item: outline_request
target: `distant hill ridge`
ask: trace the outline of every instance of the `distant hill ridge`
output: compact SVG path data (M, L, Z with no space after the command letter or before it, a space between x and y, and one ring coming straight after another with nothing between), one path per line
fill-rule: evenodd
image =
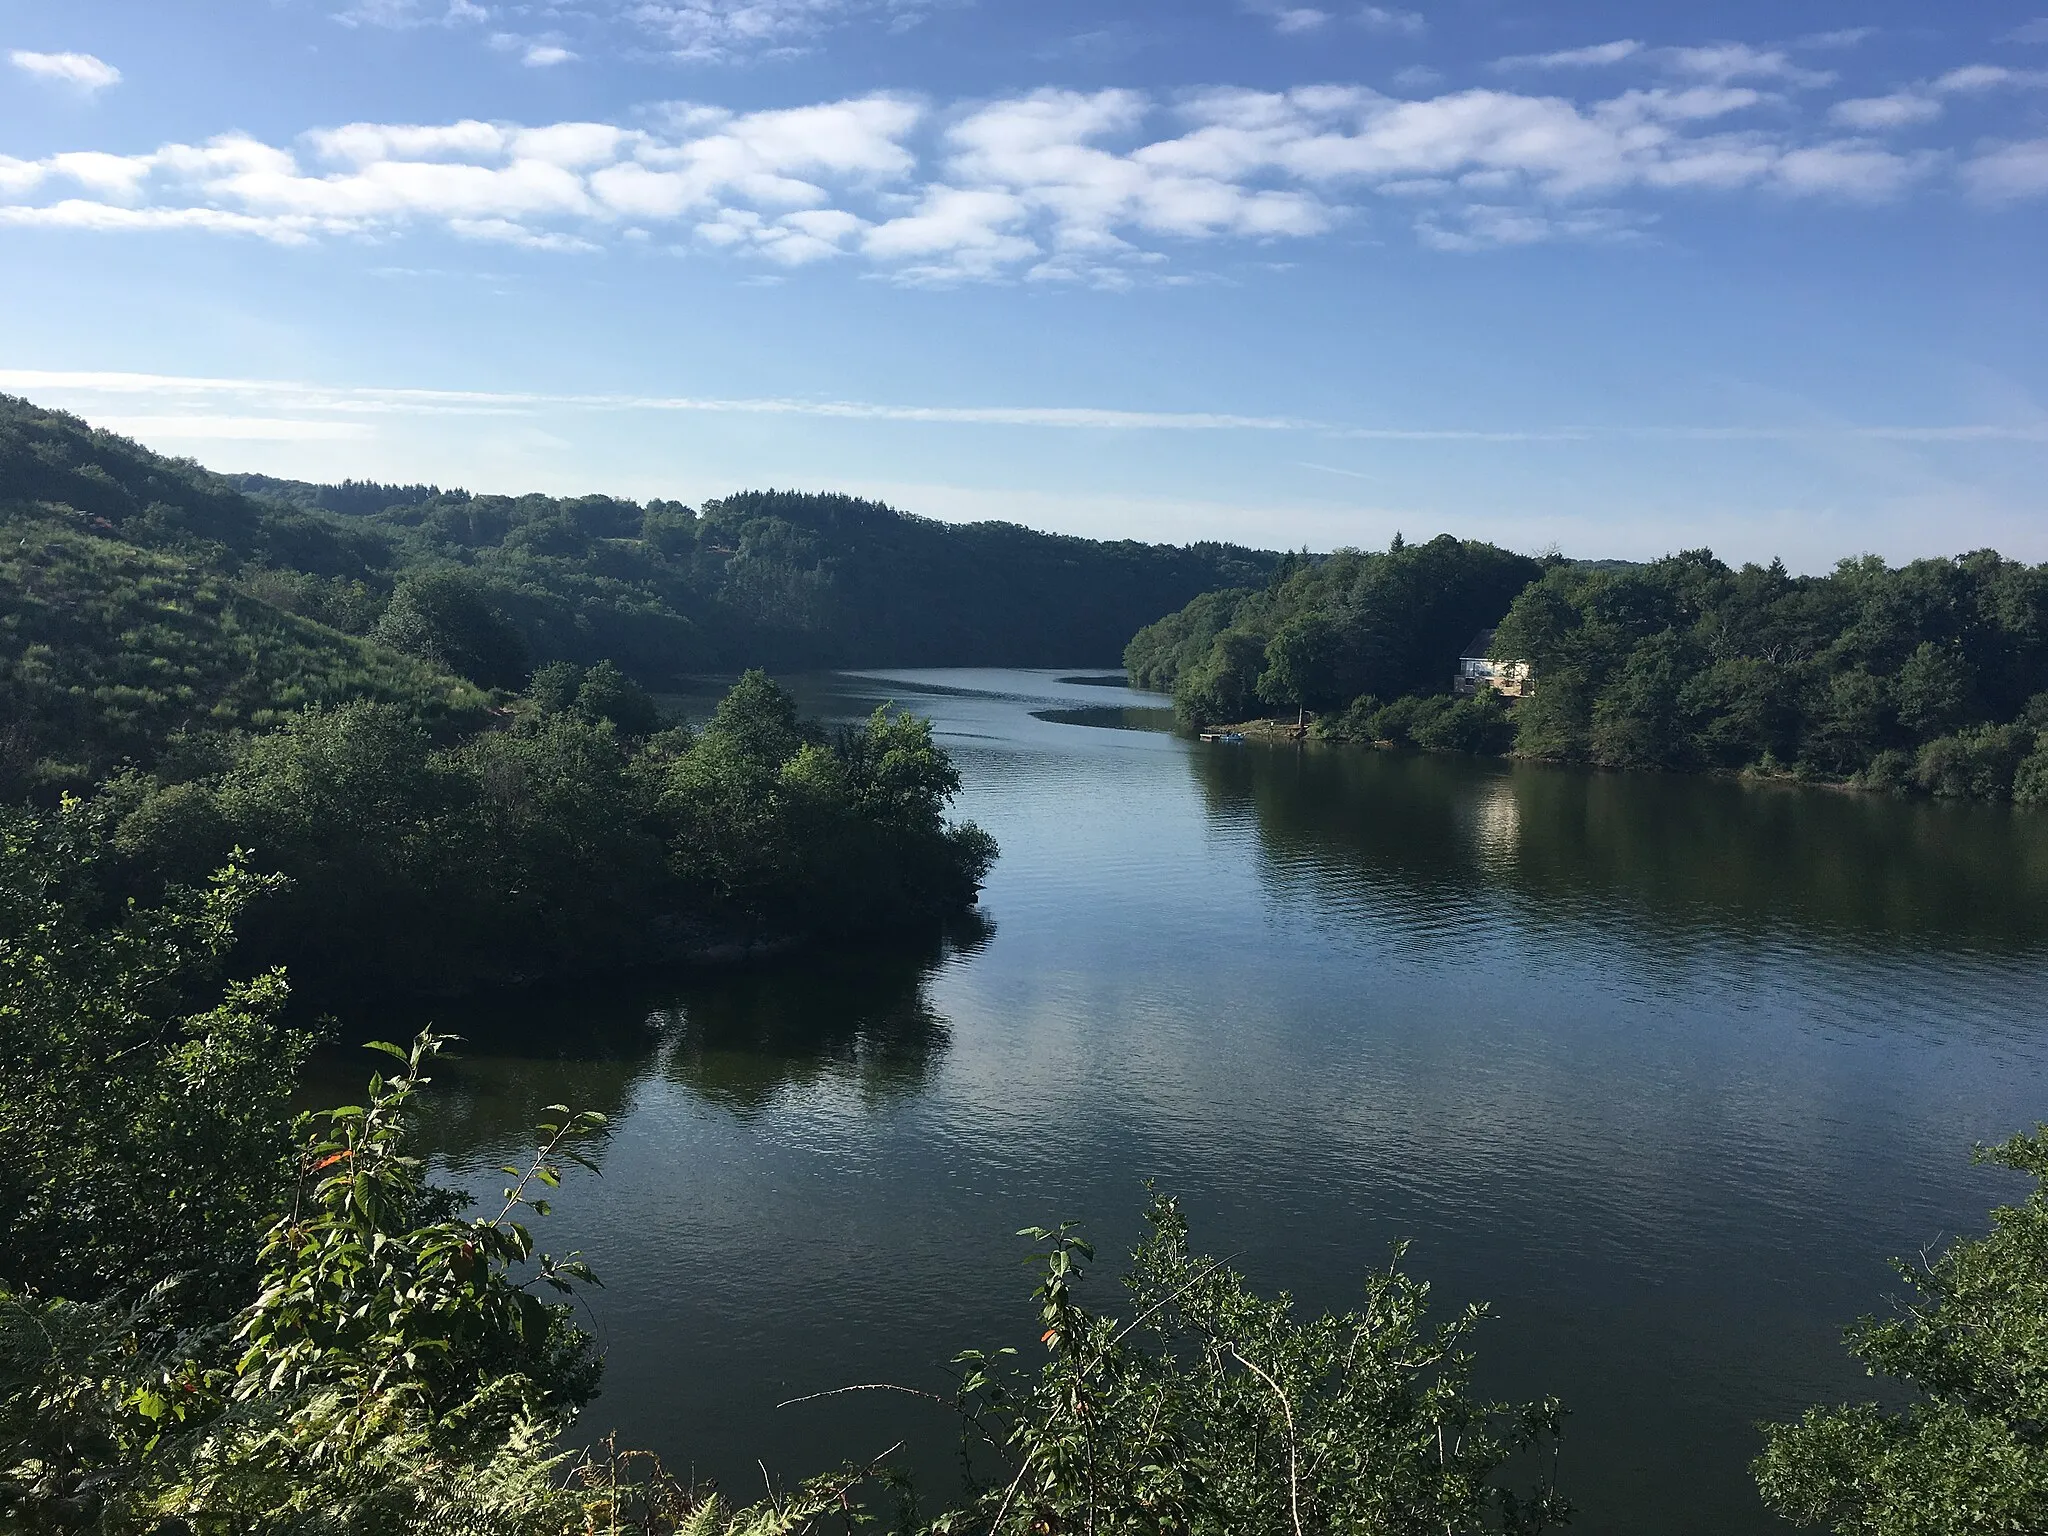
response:
M422 721L477 715L491 687L515 687L538 664L611 660L651 687L694 673L769 666L1113 665L1132 631L1210 589L1264 583L1280 555L1213 542L1182 547L1088 540L1001 523L949 524L849 496L756 490L703 504L582 497L477 495L458 489L349 480L333 486L253 475L224 476L19 398L0 399L0 787L86 783L126 758L147 763L180 731L260 727L300 705L369 696L403 703Z

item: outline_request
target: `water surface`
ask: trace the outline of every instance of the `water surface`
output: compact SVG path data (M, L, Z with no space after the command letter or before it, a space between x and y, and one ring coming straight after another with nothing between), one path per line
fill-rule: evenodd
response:
M777 1409L782 1400L862 1381L945 1389L944 1361L962 1346L1026 1342L1031 1319L1017 1227L1078 1218L1112 1255L1135 1236L1146 1177L1184 1198L1198 1242L1314 1307L1345 1307L1397 1237L1446 1303L1492 1302L1480 1343L1485 1388L1571 1404L1563 1475L1584 1532L1770 1531L1747 1477L1757 1420L1872 1390L1838 1346L1840 1326L1897 1290L1884 1261L1982 1224L2014 1182L1968 1166L1969 1147L2048 1117L2048 815L1348 749L1201 746L1165 734L1164 700L1053 672L930 671L794 679L808 709L849 719L890 698L930 715L967 781L960 806L1003 844L977 923L895 952L815 957L795 967L494 1002L439 1016L470 1036L469 1059L442 1075L433 1133L446 1175L484 1189L543 1103L562 1099L615 1117L601 1180L572 1179L546 1225L552 1248L582 1248L605 1278L590 1315L611 1350L605 1393L590 1420L746 1494L769 1471L790 1480L904 1440L930 1493L949 1491L949 1425L914 1399L871 1394Z

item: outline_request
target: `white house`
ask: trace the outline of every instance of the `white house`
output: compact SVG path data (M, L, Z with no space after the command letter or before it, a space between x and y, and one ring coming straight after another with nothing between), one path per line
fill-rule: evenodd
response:
M1495 660L1489 656L1496 634L1494 629L1485 629L1475 634L1460 654L1453 690L1459 695L1472 696L1488 690L1513 698L1525 696L1533 686L1533 668L1530 663L1520 660Z

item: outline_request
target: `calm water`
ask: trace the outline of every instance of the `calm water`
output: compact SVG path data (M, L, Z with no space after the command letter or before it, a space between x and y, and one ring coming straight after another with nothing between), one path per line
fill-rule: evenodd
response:
M1162 733L1161 700L1033 673L975 671L799 679L809 709L846 718L890 697L930 714L967 780L961 807L1002 841L979 927L913 953L822 958L798 968L441 1011L471 1038L470 1059L442 1075L434 1133L445 1173L484 1189L543 1103L562 1098L615 1117L601 1180L572 1180L547 1224L550 1247L584 1249L607 1281L591 1312L611 1351L606 1390L589 1419L745 1493L768 1469L791 1479L905 1439L932 1495L950 1491L949 1425L915 1400L872 1393L778 1410L778 1401L858 1381L946 1388L943 1361L964 1346L1024 1342L1031 1324L1017 1227L1074 1217L1113 1255L1135 1235L1144 1177L1184 1196L1198 1242L1315 1307L1342 1307L1397 1237L1446 1301L1490 1299L1481 1384L1507 1394L1559 1393L1572 1407L1564 1474L1586 1532L1772 1530L1747 1481L1756 1420L1870 1389L1837 1346L1841 1325L1895 1289L1884 1260L1982 1223L2014 1182L1968 1167L1968 1147L2048 1116L2048 816L1349 750L1197 746Z

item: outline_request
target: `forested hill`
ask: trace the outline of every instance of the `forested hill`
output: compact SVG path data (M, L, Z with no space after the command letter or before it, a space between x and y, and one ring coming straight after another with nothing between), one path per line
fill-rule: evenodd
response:
M2030 566L1987 550L1890 566L1874 556L1842 561L1828 576L1793 576L1780 564L1732 567L1699 549L1641 565L1529 559L1446 537L1381 553L1341 551L1321 561L1291 557L1266 586L1209 593L1135 634L1125 653L1134 680L1172 691L1185 718L1203 723L1306 708L1321 713L1316 733L1330 739L1494 752L1611 767L1762 772L1938 796L2048 804L2048 565ZM1482 629L1496 629L1491 654L1534 666L1533 692L1511 708L1491 694L1455 703L1449 695L1460 648Z
M716 519L616 502L495 502L434 492L396 515L353 515L246 494L221 478L23 402L0 400L0 842L11 857L39 838L75 876L67 902L108 913L206 883L232 861L277 876L240 938L250 968L283 962L315 989L446 991L912 929L925 930L969 908L995 850L985 833L945 819L960 779L926 721L886 711L836 731L799 718L793 700L758 670L747 672L701 729L672 724L606 653L631 656L654 681L694 664L738 662L767 629L736 622L719 586ZM658 541L684 532L673 557Z
M748 491L694 508L667 501L484 495L426 485L310 484L261 476L217 476L188 461L167 459L66 415L0 396L0 503L72 508L87 531L185 555L263 591L268 600L352 633L368 632L407 578L438 571L517 631L530 662L612 660L656 686L678 673L748 666L1113 665L1131 631L1207 589L1265 580L1277 555L1216 543L1180 547L1078 539L1001 523L951 524L840 495Z

